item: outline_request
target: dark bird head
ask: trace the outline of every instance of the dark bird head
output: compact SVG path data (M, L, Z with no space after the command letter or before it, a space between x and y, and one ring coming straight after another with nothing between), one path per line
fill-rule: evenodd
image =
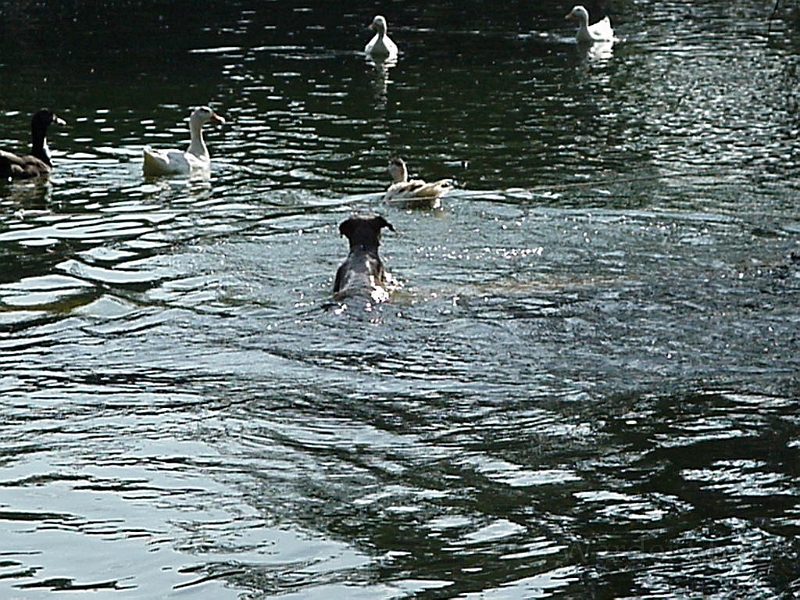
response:
M49 124L66 125L66 122L60 118L48 108L42 108L33 115L31 123L32 123L32 131L47 131Z

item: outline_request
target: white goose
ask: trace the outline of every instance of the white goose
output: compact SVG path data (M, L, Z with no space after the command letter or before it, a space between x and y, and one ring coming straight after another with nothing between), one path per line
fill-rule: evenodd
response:
M387 190L382 198L383 202L399 202L408 207L423 207L438 208L440 204L440 198L453 187L453 181L449 179L444 179L429 183L418 179L409 180L407 167L403 159L398 157L394 157L389 160L388 170L393 179L393 183Z
M575 5L565 18L568 19L577 19L579 26L576 35L577 42L610 42L614 41L614 34L609 17L607 15L601 20L589 26L589 14L586 8L580 5Z
M387 34L387 24L386 20L383 16L377 15L368 27L376 31L375 35L365 47L365 53L371 56L380 58L384 60L393 60L397 58L398 54L398 49L395 43L391 40Z
M225 119L206 106L202 106L195 109L190 116L190 142L188 150L169 149L163 150L146 147L143 151L144 156L143 171L145 175L187 174L197 169L210 169L210 155L203 139L202 128L205 123L224 123Z

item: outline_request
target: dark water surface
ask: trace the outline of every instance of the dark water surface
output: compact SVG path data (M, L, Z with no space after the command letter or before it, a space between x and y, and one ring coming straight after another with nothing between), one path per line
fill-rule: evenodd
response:
M578 48L563 17L571 2L141 2L0 2L0 147L25 149L32 110L47 104L69 123L49 136L57 168L48 182L0 184L0 598L45 598L67 589L96 598L482 598L793 598L800 594L800 227L798 159L800 31L792 3L784 3L767 31L772 2L611 1L619 41L610 48ZM347 251L337 225L352 211L381 211L398 231L383 236L383 259L404 286L379 310L328 310L333 274ZM183 146L190 107L207 102L229 121L206 131L214 165L210 177L143 179L142 146ZM423 178L455 177L460 185L439 211L409 211L379 204L392 154L402 154ZM402 54L396 66L380 70L360 55L377 12L385 14Z

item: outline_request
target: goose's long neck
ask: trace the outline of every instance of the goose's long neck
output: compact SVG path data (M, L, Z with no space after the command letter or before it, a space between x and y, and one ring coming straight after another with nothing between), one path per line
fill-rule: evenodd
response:
M405 164L394 164L391 170L392 178L393 176L394 183L400 183L408 181L408 173L407 168Z
M579 28L583 34L589 35L589 16L581 13L578 17L579 23Z
M199 157L209 157L208 150L204 142L202 130L202 122L192 120L190 123L190 144L188 150L189 153Z
M46 130L42 131L35 127L32 127L32 147L31 154L49 166L52 166L48 147L46 139Z

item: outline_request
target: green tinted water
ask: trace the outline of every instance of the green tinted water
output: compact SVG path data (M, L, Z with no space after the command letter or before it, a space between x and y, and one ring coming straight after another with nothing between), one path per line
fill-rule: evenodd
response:
M476 2L383 7L402 53L397 65L381 71L358 54L369 37L373 6L328 2L322 7L285 2L83 4L45 9L33 3L1 2L0 7L0 147L25 148L31 111L47 104L70 123L49 136L57 168L48 182L0 185L0 596L38 599L67 588L132 597L462 598L787 597L797 592L798 294L800 282L794 23L782 12L767 37L763 3L619 2L611 15L622 40L609 49L579 49L563 16L571 8ZM347 252L337 226L353 210L382 212L398 232L383 236L382 258L404 287L380 311L343 316L327 309L335 270ZM214 166L210 178L143 179L141 147L185 145L189 109L209 103L229 121L206 132ZM437 212L411 212L380 205L387 158L400 153L420 178L456 177L460 185Z

